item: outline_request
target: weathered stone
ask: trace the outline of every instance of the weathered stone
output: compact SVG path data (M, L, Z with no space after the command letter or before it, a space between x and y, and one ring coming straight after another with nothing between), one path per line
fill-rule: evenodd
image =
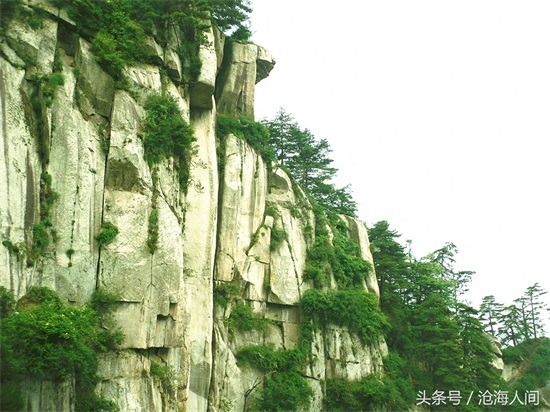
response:
M29 110L27 96L20 94L24 83L25 72L9 63L0 56L0 65L2 72L0 79L0 93L2 100L0 107L0 235L1 241L8 241L23 248L31 244L33 224L38 221L39 211L39 192L40 178L42 171L41 161L37 148L37 141L31 132L26 116ZM0 250L0 284L14 291L16 299L25 294L28 286L32 284L32 268L27 268L24 255L18 256L9 253L8 249L2 246Z
M158 92L162 88L159 67L151 65L146 65L142 64L140 65L136 65L126 68L125 72L129 79L139 90L148 89L154 92Z
M94 56L91 52L89 43L80 38L76 56L76 60L79 70L79 75L77 83L78 90L82 92L76 96L80 99L85 98L89 105L99 114L107 118L111 117L111 112L115 90L114 81L108 74L104 72L96 61Z
M167 411L178 409L174 402L170 404L162 401L170 398L162 395L166 391L162 386L159 379L151 373L151 365L152 359L131 351L121 351L117 353L107 353L101 357L99 367L103 378L96 390L102 396L108 399L115 399L121 411ZM153 357L153 361L163 366L164 361L157 357ZM177 362L171 364L178 367Z
M215 49L215 40L212 28L210 28L206 33L207 44L200 46L199 54L202 64L200 73L197 80L190 85L189 89L190 99L190 103L192 107L207 109L213 109L213 98L218 67L216 50Z
M99 134L98 123L86 120L74 105L76 79L72 71L68 70L64 73L65 84L57 88L52 108L52 140L48 170L52 178L52 184L58 198L52 211L52 222L59 238L55 245L55 261L49 261L44 270L44 284L53 288L65 298L73 302L83 303L88 300L96 286L97 266L98 261L97 246L94 237L99 231L103 210L103 196L105 172L105 154L101 147L102 138ZM69 58L63 55L63 64L68 65Z
M255 84L267 76L275 63L273 59L266 50L254 44L250 43L245 44L237 42L228 41L225 45L224 52L224 62L217 81L216 99L218 111L224 114L237 117L243 115L254 119L254 94Z
M350 237L359 245L361 253L361 257L370 263L372 268L365 282L365 285L368 291L379 296L380 293L375 271L373 257L370 248L370 243L367 230L364 223L350 216L340 215L340 216L347 224L350 230Z
M62 383L44 380L24 380L19 387L23 404L28 412L61 411L74 411L75 394L74 387L74 379L70 379Z
M157 65L162 65L164 57L164 51L162 47L151 37L147 36L144 43L145 53L147 56L150 63Z
M9 45L26 64L35 67L39 76L49 75L52 71L55 52L57 35L57 22L48 18L44 18L41 22L41 28L32 31L22 20L16 19L10 20L8 25L5 30L6 38Z
M24 69L25 67L25 63L7 43L1 40L0 45L0 51L10 64L15 67Z
M258 50L256 61L257 66L256 77L255 83L258 83L269 76L269 74L275 65L275 60L269 51L261 46L257 46Z
M164 54L164 60L167 67L167 73L173 81L181 82L183 78L183 72L181 60L178 55L174 50L170 48L166 48Z
M215 279L228 281L232 280L235 274L243 276L253 236L259 229L263 221L263 216L265 208L265 196L267 192L267 173L266 168L261 157L242 140L230 135L225 138L225 165L221 193L220 225L218 235L218 247L215 274ZM259 233L259 239L265 246L265 240L269 235L268 231ZM251 253L251 257L257 256L260 246ZM258 258L266 260L265 253ZM260 233L264 233L263 238Z
M190 183L186 199L187 206L185 214L184 245L183 249L187 302L189 316L185 338L189 353L191 368L187 407L191 410L205 410L207 406L212 364L213 274L216 239L218 207L218 176L214 127L215 118L211 111L196 111L191 118L191 124L194 129L197 140L197 152L192 160Z
M224 52L224 48L226 37L217 26L212 26L214 38L214 48L216 53L217 61L217 71L221 68L223 62Z

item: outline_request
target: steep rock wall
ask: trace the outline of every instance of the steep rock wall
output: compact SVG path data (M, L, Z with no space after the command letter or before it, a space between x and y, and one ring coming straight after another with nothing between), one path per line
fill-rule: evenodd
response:
M217 285L229 282L239 286L239 295L258 317L268 321L265 329L248 331L231 330L228 322L232 307L215 303L214 318L214 364L209 406L212 411L223 410L230 404L236 410L248 410L257 396L257 386L265 376L253 367L237 364L237 352L248 345L262 345L280 349L294 349L300 341L301 312L299 302L304 292L313 287L311 281L305 281L303 277L308 251L315 239L310 230L315 224L315 218L310 204L302 190L296 186L282 169L268 170L262 158L240 139L230 135L225 139L225 165L221 187L220 212L216 261L214 276ZM383 357L387 355L387 347L383 339L373 345L364 345L356 334L336 325L315 332L311 346L311 361L302 371L314 393L310 410L322 410L323 390L321 382L331 378L360 379L371 374L383 374ZM368 237L363 223L351 217L342 217L350 229L350 236L360 245L362 256L372 263ZM274 228L286 232L286 241L274 248L271 241L271 233ZM365 289L379 294L375 277L368 280ZM269 208L271 215L265 213Z
M24 22L12 20L0 40L1 135L0 140L0 240L19 246L19 254L0 246L0 283L20 298L30 286L49 286L70 304L85 304L96 288L116 292L121 298L114 316L126 336L120 350L105 354L100 360L98 394L115 401L123 411L171 410L226 410L228 405L240 411L254 394L248 391L264 377L259 371L236 363L236 352L246 345L272 345L277 348L294 349L300 338L300 298L312 285L303 278L308 249L313 245L314 214L303 193L281 169L270 167L246 142L231 135L224 138L223 169L219 175L217 152L221 151L215 133L216 112L253 117L254 84L266 77L275 63L268 51L256 45L227 42L215 28L207 32L210 42L200 50L203 66L198 81L189 87L182 80L182 64L170 43L164 48L148 38L151 58L159 64L127 67L128 90L116 90L114 80L96 63L88 39L79 36L69 17L45 1L34 0L28 7L45 10L41 28L32 31ZM197 136L197 150L192 161L189 192L182 192L173 160L166 160L155 167L158 180L145 160L140 134L146 96L163 88L174 97ZM313 360L303 372L315 393L311 410L321 410L323 393L320 380L335 377L354 379L382 372L382 359L387 350L384 342L369 346L343 327L330 326L315 333L312 345ZM267 330L230 333L227 322L232 306L225 308L214 301L214 286L224 282L234 282L240 286L240 297L260 317L271 321ZM28 410L74 410L71 381L61 386L46 381L21 384ZM58 195L50 213L56 239L39 259L29 260L24 251L33 243L33 226L39 221L46 174L51 176L51 187ZM37 77L52 75L56 53L63 66L64 84L56 88L51 106L33 100L42 93ZM364 258L371 261L367 234L362 222L346 217L351 236L360 246ZM147 248L148 220L152 212L154 192L159 216L158 249L152 255ZM104 221L114 223L120 231L112 243L99 247L95 237ZM154 362L173 370L174 390L165 389L152 372ZM272 228L286 232L288 238L276 248L271 247ZM377 294L376 278L370 277L364 288ZM170 78L163 79L158 66L164 66Z

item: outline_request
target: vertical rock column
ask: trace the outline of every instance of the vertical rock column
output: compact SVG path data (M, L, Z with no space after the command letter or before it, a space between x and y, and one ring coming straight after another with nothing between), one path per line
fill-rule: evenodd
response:
M219 35L215 38L212 29L207 34L209 46L201 46L200 53L202 68L197 82L189 89L191 110L190 123L195 132L197 152L192 159L188 192L185 198L184 233L184 245L183 249L186 298L188 311L185 335L185 353L189 367L189 374L187 392L187 411L206 411L212 370L213 296L213 273L216 242L218 203L218 176L216 148L215 122L216 110L213 96L217 71L221 57L216 52L214 45L219 43Z
M275 60L267 50L254 44L244 44L236 42L226 42L224 58L223 64L216 85L216 97L218 112L235 117L244 116L254 118L254 102L255 84L267 77L269 73L275 65Z

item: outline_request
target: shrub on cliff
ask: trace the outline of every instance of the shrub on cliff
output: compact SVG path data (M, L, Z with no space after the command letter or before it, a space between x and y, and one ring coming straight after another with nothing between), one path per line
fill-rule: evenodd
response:
M88 307L66 306L54 291L43 287L32 287L24 297L20 299L15 312L1 320L0 325L2 332L0 339L0 347L2 375L2 388L7 381L13 383L25 378L42 379L61 382L74 375L76 395L76 410L106 411L118 409L115 404L95 395L94 389L99 379L97 375L97 354L122 343L123 335L110 324L111 328L105 329L106 314L104 310L110 297L105 297L99 292L94 293L93 303ZM101 309L101 313L93 309Z
M304 293L300 303L304 314L307 318L312 319L322 326L331 324L348 327L350 331L357 333L364 343L369 344L376 343L383 335L389 325L380 309L375 295L358 289L336 290L324 292L317 289L310 289Z
M179 174L179 180L182 188L186 193L189 179L191 158L194 152L194 143L196 139L190 125L186 122L175 98L166 92L162 94L153 94L149 96L145 105L146 115L143 125L143 140L145 152L144 156L150 167L168 157L173 157Z
M270 143L269 130L262 124L254 121L243 116L238 118L218 114L216 120L216 133L219 140L223 141L228 134L232 134L239 138L244 140L251 146L258 151L266 163L268 169L276 158L274 150Z

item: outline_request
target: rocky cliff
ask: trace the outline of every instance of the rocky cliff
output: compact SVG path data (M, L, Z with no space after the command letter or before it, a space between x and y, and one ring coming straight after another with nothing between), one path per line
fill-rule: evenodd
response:
M275 63L269 52L260 46L227 41L215 27L208 31L209 44L201 47L202 70L196 83L185 83L180 59L170 43L163 47L148 38L151 64L134 65L123 70L129 83L121 90L95 60L88 38L82 37L67 14L44 1L30 0L27 7L32 11L42 10L40 27L32 29L21 19L10 20L0 36L0 238L6 247L0 247L0 284L13 291L17 300L32 286L45 286L56 291L68 304L86 304L94 290L103 289L121 296L114 316L126 336L119 350L101 356L97 393L116 402L122 411L175 410L201 411L246 410L266 372L236 361L238 350L251 345L270 345L275 349L294 349L300 340L300 299L313 283L303 280L307 254L314 241L315 216L306 197L281 168L266 164L260 155L243 140L231 135L225 137L222 151L216 133L216 113L254 118L254 85L267 76ZM339 377L353 379L382 373L382 359L387 350L383 340L368 345L347 328L329 325L313 332L309 365L300 370L313 392L310 410L322 410L323 380ZM187 192L181 189L173 159L165 160L152 169L145 160L141 133L147 95L163 90L174 97L197 139ZM74 410L74 395L70 381L60 385L47 381L21 383L27 410ZM250 307L257 318L266 320L265 327L244 331L232 328L229 319L236 302ZM342 217L365 260L373 261L364 224L350 217ZM53 241L44 243L38 257L28 251L38 235L35 226L44 221L46 213ZM158 214L158 244L153 255L147 246L148 223L154 208ZM118 232L111 243L100 245L95 239L105 221L117 226ZM169 368L174 389L169 390L152 373L153 364ZM233 285L235 293L230 302L216 300L214 290L222 290L224 285ZM277 248L270 247L273 228L288 234ZM62 66L63 81L47 89L48 79ZM372 273L363 288L377 294L376 279Z

